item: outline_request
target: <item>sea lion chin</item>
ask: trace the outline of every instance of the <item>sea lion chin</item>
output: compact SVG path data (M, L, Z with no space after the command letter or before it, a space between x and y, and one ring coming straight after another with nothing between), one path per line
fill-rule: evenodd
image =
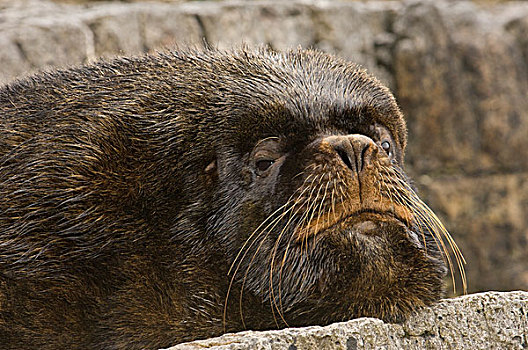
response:
M301 50L278 53L266 49L222 51L213 50L176 52L113 60L34 76L0 88L0 219L0 338L8 349L30 348L156 348L241 330L325 324L365 316L400 322L416 308L434 303L443 295L443 279L450 263L449 246L460 263L462 255L434 213L419 199L402 167L407 136L404 119L390 91L356 65L327 54Z

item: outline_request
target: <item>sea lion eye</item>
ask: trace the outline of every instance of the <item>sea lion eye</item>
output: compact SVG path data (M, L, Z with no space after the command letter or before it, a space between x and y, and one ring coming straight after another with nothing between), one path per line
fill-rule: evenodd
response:
M383 141L381 144L381 146L386 153L390 156L392 155L391 149L391 145L390 142L386 141Z
M250 156L253 165L252 166L257 174L258 176L268 175L264 173L282 156L281 147L278 137L272 137L268 137L261 140L256 144Z
M266 171L274 162L273 160L263 159L264 160L260 160L255 163L257 169L262 172Z

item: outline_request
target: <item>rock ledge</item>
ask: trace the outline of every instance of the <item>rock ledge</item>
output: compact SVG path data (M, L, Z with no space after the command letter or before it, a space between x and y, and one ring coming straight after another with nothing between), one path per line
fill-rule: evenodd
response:
M286 349L290 350L313 349L344 349L348 350L365 349L528 349L528 291L505 292L489 292L469 295L452 299L445 299L433 307L424 309L414 315L404 324L390 324L374 318L363 318L321 327L292 328L275 331L256 332L249 331L177 345L168 350L223 349L221 350L250 349Z

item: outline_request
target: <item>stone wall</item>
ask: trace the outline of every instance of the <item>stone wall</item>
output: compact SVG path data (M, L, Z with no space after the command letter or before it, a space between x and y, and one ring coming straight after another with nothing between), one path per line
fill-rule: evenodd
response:
M362 64L392 88L408 120L410 139L407 155L408 171L413 175L424 198L443 220L466 256L469 291L528 289L528 2L509 2L492 5L462 1L357 2L353 1L218 1L180 2L160 1L136 2L0 0L0 83L38 70L89 62L100 56L113 56L117 54L137 54L176 45L209 45L225 48L244 42L248 44L267 44L278 50L300 45L335 53Z
M324 327L293 328L276 331L256 332L250 331L226 335L216 338L177 345L168 350L244 350L248 349L277 350L281 349L296 350L349 350L386 349L395 350L454 349L511 350L528 348L528 292L515 292L505 293L489 292L445 300L431 308L427 308L416 313L404 324L389 324L375 318L363 318Z

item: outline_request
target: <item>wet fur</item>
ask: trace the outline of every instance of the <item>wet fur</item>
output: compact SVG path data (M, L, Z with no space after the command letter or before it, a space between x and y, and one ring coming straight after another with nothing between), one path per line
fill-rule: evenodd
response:
M290 198L297 199L296 205L318 217L332 212L332 204L354 200L357 191L346 168L324 141L328 135L364 134L369 124L378 123L388 129L399 151L393 165L386 163L385 168L401 167L406 140L405 122L390 92L357 66L332 56L310 51L275 53L265 50L239 50L230 52L188 51L103 61L88 66L44 73L0 88L0 310L0 340L6 349L41 348L137 349L167 347L176 343L219 335L226 331L323 324L366 315L399 321L417 306L431 304L442 296L442 280L445 270L435 239L422 220L378 218L379 232L372 236L352 235L347 238L326 233L316 227L304 237L301 232L309 223L300 210L289 223L287 214L275 222L274 229L258 230L260 223L273 221ZM257 176L249 161L256 143L270 136L279 136L286 158L279 169L256 187ZM324 173L333 175L334 197L323 199L323 188L309 179L323 179ZM407 234L411 228L430 243L427 251L411 245ZM383 199L384 208L393 205L395 200L372 183L365 191ZM314 195L301 202L303 188ZM394 170L385 170L385 177L396 178ZM349 210L344 205L338 215Z

